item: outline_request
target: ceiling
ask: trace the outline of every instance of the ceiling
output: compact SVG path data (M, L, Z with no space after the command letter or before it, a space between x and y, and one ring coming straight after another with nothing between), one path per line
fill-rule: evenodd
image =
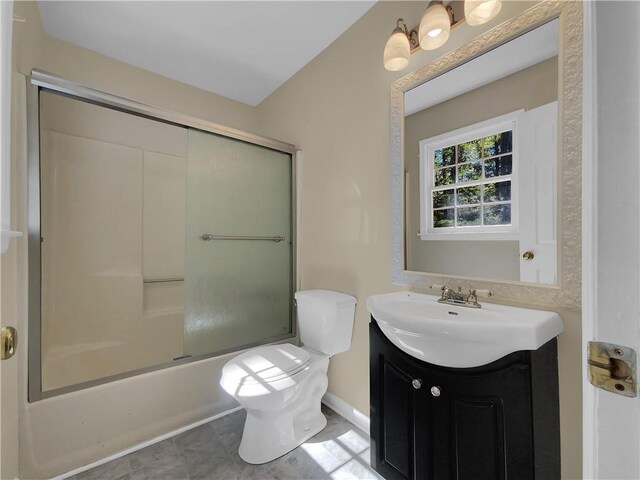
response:
M38 4L46 33L54 37L165 76L253 106L257 105L327 47L369 9L376 1L353 0L345 1L180 1L176 2L154 1L109 1L89 2L40 0Z

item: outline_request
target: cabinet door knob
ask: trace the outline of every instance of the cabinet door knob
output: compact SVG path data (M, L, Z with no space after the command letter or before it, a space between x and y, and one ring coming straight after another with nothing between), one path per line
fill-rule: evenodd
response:
M430 390L433 397L439 397L441 393L440 387L436 386L432 386Z
M417 390L421 388L422 384L422 381L419 379L414 379L412 382L412 384L413 388Z

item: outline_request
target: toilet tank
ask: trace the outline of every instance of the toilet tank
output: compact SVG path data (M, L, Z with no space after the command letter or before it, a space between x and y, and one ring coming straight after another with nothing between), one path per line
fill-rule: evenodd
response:
M297 307L297 315L300 340L306 346L323 353L332 355L349 350L352 336L355 308L357 300L354 296L327 290L309 290L296 292L295 296Z

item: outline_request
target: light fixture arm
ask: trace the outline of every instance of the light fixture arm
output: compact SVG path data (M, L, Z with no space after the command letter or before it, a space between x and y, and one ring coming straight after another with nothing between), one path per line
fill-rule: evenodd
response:
M396 24L396 29L402 30L409 40L410 46L410 53L412 54L416 52L420 48L419 44L418 33L417 28L409 30L407 25L403 18L398 18Z
M452 28L457 24L463 20L457 21L456 21L455 17L455 13L453 8L451 5L447 5L445 8L450 18L450 23Z
M411 54L415 53L416 51L420 49L418 33L417 29L413 28L409 33L408 36L411 48Z

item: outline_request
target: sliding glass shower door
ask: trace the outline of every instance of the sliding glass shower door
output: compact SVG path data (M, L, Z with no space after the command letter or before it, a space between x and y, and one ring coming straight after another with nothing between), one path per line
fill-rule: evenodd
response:
M292 188L291 155L230 138L189 129L188 141L184 354L193 356L226 351L290 335L292 324Z
M38 108L30 118L39 150L30 157L30 173L36 186L30 188L30 263L30 286L36 294L30 300L29 401L33 401L185 362L291 337L293 287L292 158L288 145L246 134L247 142L195 129L193 125L162 121L51 92L31 91ZM248 143L253 139L274 148Z

